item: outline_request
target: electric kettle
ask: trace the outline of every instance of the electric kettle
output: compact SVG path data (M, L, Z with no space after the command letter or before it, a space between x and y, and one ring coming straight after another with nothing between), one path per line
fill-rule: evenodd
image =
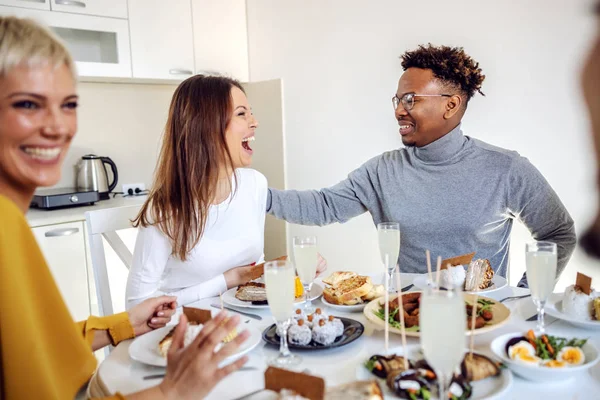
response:
M76 188L81 191L97 191L101 200L109 199L109 193L116 187L118 180L118 171L115 163L108 157L103 157L90 154L83 156L76 166ZM105 164L108 164L111 168L113 177L112 182L109 183L108 175Z

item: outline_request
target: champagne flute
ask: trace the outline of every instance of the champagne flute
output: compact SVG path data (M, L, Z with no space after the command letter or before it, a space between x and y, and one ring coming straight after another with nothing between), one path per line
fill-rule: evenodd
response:
M465 302L460 287L446 288L449 290L439 290L434 282L430 282L426 290L422 293L419 316L420 340L425 359L434 370L438 378L439 399L447 399L453 375L455 370L463 359L465 350L466 312Z
M386 269L387 279L389 283L388 292L394 292L393 285L393 275L399 255L400 245L400 232L399 223L393 222L382 222L377 225L379 248L382 261ZM388 256L387 261L386 263L386 255Z
M310 299L310 293L316 274L318 261L317 248L317 240L316 236L297 237L299 236L293 238L293 242L294 260L297 273L304 288L304 309L306 314L312 314L315 310Z
M532 299L537 307L537 328L540 333L545 333L545 327L544 318L545 314L545 304L549 296L553 291L555 283L557 270L557 247L556 243L544 241L526 243L526 273Z
M301 357L293 354L289 351L287 340L287 333L290 325L294 310L295 290L295 273L293 264L286 260L277 260L265 263L264 272L268 304L277 326L277 332L280 333L280 349L279 354L268 362L269 365L281 368L297 365L301 362Z

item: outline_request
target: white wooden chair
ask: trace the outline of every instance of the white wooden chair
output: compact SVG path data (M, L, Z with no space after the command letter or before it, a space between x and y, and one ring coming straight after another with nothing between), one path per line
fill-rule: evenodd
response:
M132 254L119 236L116 231L132 228L131 222L137 215L141 207L141 203L135 205L89 211L85 213L93 272L100 317L114 314L106 259L102 237L104 237L108 243L129 271L132 263ZM120 293L119 296L125 297L125 293Z

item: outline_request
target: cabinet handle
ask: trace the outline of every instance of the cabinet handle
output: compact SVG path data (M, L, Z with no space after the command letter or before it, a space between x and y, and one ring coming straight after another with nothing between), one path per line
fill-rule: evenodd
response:
M52 237L69 236L75 234L79 232L79 228L64 228L62 229L58 229L46 232L44 237Z
M46 3L46 0L20 0L23 1L29 2L40 3Z
M86 7L86 4L85 3L81 1L71 0L55 0L55 1L57 5L72 6L84 8Z
M169 72L169 74L174 75L192 75L193 73L193 71L184 69L170 69Z

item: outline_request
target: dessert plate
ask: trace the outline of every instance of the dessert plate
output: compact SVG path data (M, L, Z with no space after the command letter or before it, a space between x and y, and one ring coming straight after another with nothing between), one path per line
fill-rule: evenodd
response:
M160 354L159 349L159 343L175 326L166 326L135 338L129 347L129 355L134 360L145 364L162 367L166 367L167 363L167 359ZM239 347L235 353L225 359L221 365L226 365L238 359L256 347L261 341L261 335L259 330L251 325L245 324L238 326L238 332L245 330L249 330L250 337Z
M341 317L337 317L344 323L344 333L335 340L332 344L324 345L319 344L312 341L307 345L300 345L294 344L288 341L288 346L290 349L303 350L322 350L340 347L350 343L358 339L363 334L364 330L362 323L352 319ZM280 338L277 332L276 324L274 324L264 330L262 337L265 342L274 346L280 346Z
M236 307L248 308L261 309L269 309L269 304L259 304L261 305L252 304L252 302L239 300L235 295L237 291L237 287L234 287L225 292L222 296L223 302L229 305ZM316 283L314 283L309 293L309 297L312 302L317 299L323 294L323 287ZM304 303L304 296L296 299L295 302L296 305Z
M509 282L503 277L495 274L492 280L491 286L485 289L476 292L474 291L469 291L464 293L468 293L489 294L495 292L507 286ZM428 280L427 274L423 274L413 279L413 283L418 289L425 290L428 286L427 282Z
M574 326L585 329L592 330L600 330L600 321L594 320L586 320L572 317L571 315L567 314L562 311L562 303L563 293L553 294L546 304L545 307L545 312L549 315L556 318L563 320Z

